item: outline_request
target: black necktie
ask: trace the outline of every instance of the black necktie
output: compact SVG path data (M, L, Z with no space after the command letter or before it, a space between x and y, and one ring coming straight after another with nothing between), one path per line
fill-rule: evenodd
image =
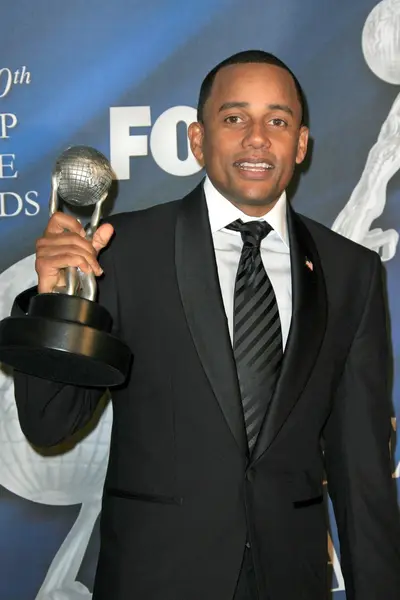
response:
M275 293L262 262L260 250L261 241L273 228L264 221L253 221L245 223L238 219L226 228L241 232L243 246L236 277L234 297L233 347L242 401L244 418L250 452L252 451L274 390L281 365L283 354L281 326Z

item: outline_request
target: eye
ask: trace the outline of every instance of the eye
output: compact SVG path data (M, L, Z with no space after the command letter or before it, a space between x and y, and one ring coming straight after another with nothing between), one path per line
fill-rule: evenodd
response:
M232 115L225 118L224 121L229 124L237 124L242 122L242 118L236 115Z
M286 121L280 118L274 118L270 120L269 123L276 127L285 127L288 125Z

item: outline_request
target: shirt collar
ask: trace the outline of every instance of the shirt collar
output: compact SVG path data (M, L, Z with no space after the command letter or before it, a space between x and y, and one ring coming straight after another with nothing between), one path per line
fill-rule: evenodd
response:
M252 220L264 220L269 223L274 230L279 236L289 249L289 239L287 225L287 202L285 190L282 194L272 209L265 215L258 218L250 217L244 213L223 196L214 186L211 182L207 175L204 182L204 189L210 224L212 234L222 229L237 219L241 219L245 222Z

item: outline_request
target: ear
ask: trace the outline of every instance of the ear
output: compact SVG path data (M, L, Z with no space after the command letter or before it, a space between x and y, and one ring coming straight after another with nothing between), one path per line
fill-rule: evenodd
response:
M303 125L300 129L300 132L297 147L296 159L296 163L298 164L302 163L306 155L309 135L309 128Z
M189 125L188 131L188 136L191 150L193 154L201 166L204 167L203 139L204 139L204 125L198 122L194 122Z

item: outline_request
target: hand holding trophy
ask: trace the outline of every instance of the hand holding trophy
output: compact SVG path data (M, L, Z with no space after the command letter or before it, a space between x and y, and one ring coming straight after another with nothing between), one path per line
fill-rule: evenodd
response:
M100 222L102 206L107 197L112 181L112 171L108 161L99 151L86 146L74 146L63 152L56 162L52 175L52 186L49 210L51 218L50 223L55 220L60 232L63 221L77 227L79 223L71 217L58 212L60 199L72 206L84 206L95 205L91 220L85 231L84 237L78 236L82 247L76 255L76 266L68 266L61 270L62 264L52 270L58 275L47 277L47 285L39 284L39 294L30 297L29 305L25 308L27 292L22 293L16 300L16 306L22 308L19 314L7 318L0 322L0 361L30 375L74 385L109 387L121 384L127 376L131 357L130 349L120 340L111 334L112 320L107 310L96 302L97 286L95 275L100 273L92 244ZM58 243L63 243L62 234L48 234ZM69 264L74 263L73 257L69 256ZM53 278L55 285L48 289ZM60 249L58 256L63 257Z

